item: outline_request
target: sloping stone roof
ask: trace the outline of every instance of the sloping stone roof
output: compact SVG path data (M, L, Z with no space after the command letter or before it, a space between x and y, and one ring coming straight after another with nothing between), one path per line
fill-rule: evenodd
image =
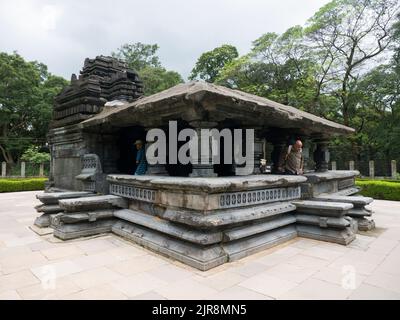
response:
M262 97L236 90L204 82L195 81L178 85L153 95L141 98L132 102L121 105L104 107L103 111L91 118L82 122L83 129L109 122L113 125L128 125L130 121L139 124L141 116L143 121L147 121L149 116L160 117L164 114L171 115L171 110L173 105L177 116L181 115L185 107L202 108L208 112L210 118L213 114L224 113L225 117L232 119L238 118L243 119L248 119L250 125L255 122L281 128L305 128L311 133L319 133L346 134L354 132L354 129L317 116L290 106L284 105ZM178 109L179 104L183 109ZM146 115L146 119L142 118Z

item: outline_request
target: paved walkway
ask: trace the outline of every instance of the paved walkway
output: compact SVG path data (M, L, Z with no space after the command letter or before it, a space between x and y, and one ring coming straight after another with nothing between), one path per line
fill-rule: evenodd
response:
M0 299L230 299L400 299L400 202L376 201L371 206L375 213L374 218L378 227L375 232L368 235L358 235L357 240L347 247L303 238L298 238L279 246L240 260L203 272L162 257L111 234L88 239L63 242L51 236L40 237L29 229L37 215L33 206L39 203L35 196L38 192L0 193Z

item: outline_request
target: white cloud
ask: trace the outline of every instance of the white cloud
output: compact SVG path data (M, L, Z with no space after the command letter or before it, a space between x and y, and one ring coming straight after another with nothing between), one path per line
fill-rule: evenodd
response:
M160 47L159 55L164 66L177 71L186 77L190 72L200 54L224 43L235 45L241 54L247 53L251 46L251 42L264 33L273 31L279 33L296 24L303 24L320 7L329 0L280 0L204 0L200 1L170 0L166 1L158 0L89 0L81 1L75 0L67 1L45 0L0 0L0 50L10 52L16 50L27 59L40 61L48 65L51 72L69 78L71 73L77 73L81 68L86 57L94 57L101 54L109 54L123 44L140 41L146 43L157 43Z

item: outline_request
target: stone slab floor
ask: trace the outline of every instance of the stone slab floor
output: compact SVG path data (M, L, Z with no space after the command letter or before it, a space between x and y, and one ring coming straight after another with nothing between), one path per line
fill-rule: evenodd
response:
M375 213L374 218L378 227L373 233L360 235L349 247L300 238L235 262L226 264L206 272L202 272L158 255L113 235L107 235L64 242L56 239L51 235L39 236L29 228L37 214L33 207L40 202L34 197L38 192L0 193L0 299L230 299L400 299L400 202L381 201L377 200L371 206Z

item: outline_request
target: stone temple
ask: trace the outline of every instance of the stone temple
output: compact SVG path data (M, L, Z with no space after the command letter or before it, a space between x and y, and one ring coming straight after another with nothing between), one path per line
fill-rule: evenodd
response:
M53 228L55 237L65 240L111 232L151 250L199 269L206 270L230 261L236 260L297 237L304 237L346 245L355 239L358 230L367 231L375 227L370 217L372 213L366 206L374 199L356 195L355 178L360 172L343 170L328 171L329 140L336 136L352 133L353 129L276 102L240 91L201 82L184 83L148 97L143 97L143 86L137 74L121 62L109 57L100 56L93 59L87 59L79 76L72 75L71 84L55 98L52 126L48 135L51 153L51 172L45 192L37 197L43 203L35 208L40 213L35 222L37 228ZM213 164L211 157L197 164L149 164L145 175L134 175L136 150L133 143L137 138L145 141L148 130L158 128L168 131L169 121L176 121L179 128L191 128L199 132L204 128L255 129L254 170L250 175L235 175L234 164ZM305 175L282 175L274 173L281 153L291 135L301 139L307 147L303 151L309 165ZM259 164L261 158L267 158L272 165L271 173L260 173ZM147 141L146 146L155 142Z

